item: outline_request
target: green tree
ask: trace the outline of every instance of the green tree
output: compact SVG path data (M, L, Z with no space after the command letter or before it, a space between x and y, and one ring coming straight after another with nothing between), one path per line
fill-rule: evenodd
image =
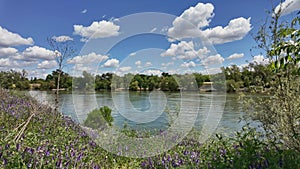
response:
M271 25L272 30L271 34L265 34L261 37L271 37L272 41L272 44L268 46L258 46L261 47L266 47L267 54L271 60L272 64L268 66L274 72L274 74L269 81L270 90L268 92L271 97L259 98L255 100L250 100L249 103L250 108L255 110L252 116L252 118L261 122L269 138L280 140L286 147L300 151L300 88L299 67L300 57L299 53L300 47L300 30L295 27L300 25L300 20L298 16L292 21L290 25L282 26L275 26L279 24L280 9L279 12L272 15L274 19Z
M93 129L102 129L107 125L112 126L113 118L111 115L111 109L109 107L105 106L99 109L95 109L88 114L87 118L84 122L84 125Z
M94 78L95 77L91 74L85 71L83 71L81 77L74 77L73 80L73 86L76 90L87 91L93 91L95 88L94 81L95 83Z

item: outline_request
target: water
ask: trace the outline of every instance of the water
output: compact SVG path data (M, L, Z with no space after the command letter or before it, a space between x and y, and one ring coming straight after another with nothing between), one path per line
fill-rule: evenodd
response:
M60 102L59 109L63 114L69 116L76 122L83 123L89 112L98 107L109 106L112 110L112 114L114 118L113 125L121 128L125 125L131 128L138 129L161 129L163 130L169 127L188 128L193 127L200 130L202 128L210 128L207 132L211 132L215 131L229 134L241 129L246 123L243 119L242 103L238 98L238 94L228 94L188 92L147 92L110 92L84 93L60 93L59 98ZM37 98L40 102L53 105L55 96L53 92L45 91L30 91L31 95Z

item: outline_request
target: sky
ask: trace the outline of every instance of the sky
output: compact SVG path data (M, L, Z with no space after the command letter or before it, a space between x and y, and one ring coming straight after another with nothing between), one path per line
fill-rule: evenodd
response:
M160 74L161 72L180 73L198 72L203 73L217 73L220 67L235 64L241 67L255 61L263 63L267 60L257 51L249 52L256 44L253 38L259 28L264 22L267 16L266 11L279 6L280 0L254 0L250 1L230 0L223 1L219 0L177 0L151 1L141 0L137 1L129 0L120 0L110 1L106 0L92 1L75 0L71 1L61 1L55 0L47 1L29 0L25 1L7 0L0 0L0 70L20 70L25 69L28 73L28 77L34 77L43 78L57 68L56 58L59 53L52 50L46 38L51 38L59 44L64 43L69 43L76 49L76 53L67 59L64 70L72 75L78 75L84 70L94 74L100 73L111 72L118 74L133 73ZM290 20L300 8L300 0L285 0L282 4L284 10L283 15Z

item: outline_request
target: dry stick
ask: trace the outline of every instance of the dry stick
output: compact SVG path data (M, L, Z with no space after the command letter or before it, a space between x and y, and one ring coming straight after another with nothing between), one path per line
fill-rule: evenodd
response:
M33 112L27 120L26 122L21 129L17 135L15 136L14 141L17 142L21 137L28 125L33 116L35 116L36 110L36 109L33 105L32 101L30 101L32 109L33 109Z
M31 119L35 114L34 112L32 115L31 113L31 116L27 119L26 123L21 129L17 135L15 136L14 141L17 142L19 140L21 136L24 132Z
M22 123L12 131L12 133L11 133L7 136L6 136L4 140L5 140L12 135L13 135L14 132L20 128L25 122Z

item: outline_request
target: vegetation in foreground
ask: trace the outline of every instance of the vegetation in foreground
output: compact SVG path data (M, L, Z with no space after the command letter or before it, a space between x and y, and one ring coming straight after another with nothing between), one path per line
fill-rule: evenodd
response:
M263 87L271 87L268 93L273 96L257 101L249 100L251 118L259 120L262 124L265 132L261 133L251 128L245 127L232 138L223 138L220 134L203 144L192 137L187 137L169 151L153 157L132 159L116 155L106 151L93 142L78 124L74 123L70 118L66 117L46 106L39 104L29 96L13 93L7 90L0 89L0 168L16 168L251 168L300 168L300 158L299 137L300 133L299 112L299 94L300 88L299 84L300 40L300 30L293 26L300 24L300 18L296 17L292 22L290 28L277 25L280 14L271 15L276 22L271 22L271 36L266 35L263 28L257 39L261 43L258 47L266 47L267 54L271 61L270 65L264 67L268 70L261 73L272 72L267 80L262 82ZM109 118L109 110L101 109L100 113L109 125L113 119ZM135 131L125 130L128 135L135 136ZM265 43L267 37L271 37L271 46Z
M201 144L191 137L183 139L177 146L162 154L152 157L135 159L118 156L107 151L95 144L81 128L78 124L74 123L70 118L66 117L46 106L40 105L34 100L25 95L13 93L7 90L0 89L1 100L0 119L0 167L3 168L101 168L295 168L299 167L300 161L299 151L291 149L287 149L277 140L271 142L264 139L261 134L250 128L245 127L232 138L223 138L219 135L206 143Z

